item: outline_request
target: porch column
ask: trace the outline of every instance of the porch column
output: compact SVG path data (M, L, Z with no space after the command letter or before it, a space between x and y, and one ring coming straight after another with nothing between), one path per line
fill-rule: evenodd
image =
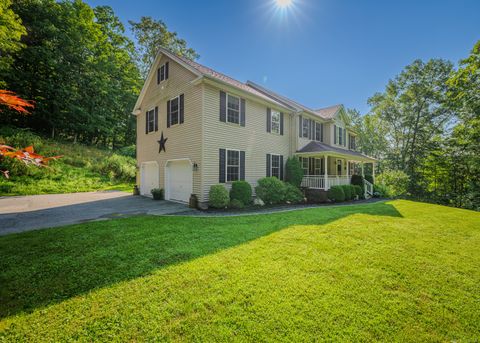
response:
M324 189L327 190L329 189L328 184L328 155L325 155L324 158Z
M349 170L349 163L350 163L347 159L346 162L346 174L348 181L350 177Z
M372 162L372 177L374 184L375 182L375 164L376 163Z
M364 176L364 163L362 160L361 165L361 174L363 178Z

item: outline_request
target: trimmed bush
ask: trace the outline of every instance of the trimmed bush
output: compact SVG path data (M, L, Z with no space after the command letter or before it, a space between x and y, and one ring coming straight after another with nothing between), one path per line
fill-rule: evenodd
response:
M348 201L353 199L352 193L351 190L350 185L341 185L342 188L345 196L345 201Z
M234 181L232 184L230 192L230 198L232 201L235 200L239 200L243 205L247 205L251 203L252 201L252 189L249 183L245 181Z
M323 190L317 189L311 189L309 188L305 190L305 197L307 198L307 202L310 203L324 203L328 201L327 192Z
M302 167L300 162L298 158L294 157L289 157L286 162L286 182L298 188L300 188L301 183L304 175Z
M230 201L229 208L236 209L241 209L245 207L244 203L241 201L237 199L233 199Z
M285 183L285 190L284 201L294 204L303 202L304 198L303 193L296 187L292 184L288 183Z
M364 192L364 179L361 175L354 174L351 178L351 184L360 186L362 190L362 195Z
M152 194L154 200L163 200L164 198L164 190L159 188L155 188L151 190L151 194Z
M258 180L258 184L255 189L257 197L261 199L267 204L275 204L282 203L284 199L285 193L285 185L282 181L275 177L265 177Z
M209 206L215 208L224 208L229 204L230 200L229 194L228 190L224 187L225 186L220 184L218 185L213 185L210 187L209 196Z
M327 194L329 200L336 202L341 202L345 201L345 194L342 186L333 186L328 190Z
M362 187L361 187L358 185L352 185L355 191L355 194L359 197L357 198L362 199L364 195L363 190L362 192Z

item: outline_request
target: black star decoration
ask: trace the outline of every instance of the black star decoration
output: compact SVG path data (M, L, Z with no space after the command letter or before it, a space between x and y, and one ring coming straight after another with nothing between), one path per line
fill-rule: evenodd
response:
M160 140L158 140L159 146L159 153L163 150L165 153L166 151L165 144L168 139L169 138L164 138L163 131L162 131Z

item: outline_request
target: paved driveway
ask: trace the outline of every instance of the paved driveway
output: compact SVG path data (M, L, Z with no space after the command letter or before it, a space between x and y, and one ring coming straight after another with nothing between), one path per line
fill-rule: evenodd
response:
M107 192L94 192L63 194L4 197L0 197L0 235L78 223L94 220L98 220L142 214L162 215L183 212L191 212L186 205L165 201L154 201L148 197L134 196L129 193L117 191L109 191Z

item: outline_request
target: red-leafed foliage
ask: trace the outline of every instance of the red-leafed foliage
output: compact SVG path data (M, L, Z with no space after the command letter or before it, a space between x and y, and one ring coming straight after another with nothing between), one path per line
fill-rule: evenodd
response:
M33 146L30 146L20 150L14 148L6 145L0 145L0 160L5 157L19 160L23 162L27 165L35 165L41 167L47 166L49 160L60 158L62 156L49 157L45 157L35 153ZM32 102L23 99L19 97L14 93L10 91L0 89L0 105L4 105L11 109L13 109L24 114L28 114L30 112L26 109L35 107ZM0 170L0 171L7 179L9 176L9 170Z
M29 110L26 108L33 108L34 106L32 101L28 101L23 99L19 97L13 92L5 90L0 89L0 105L4 105L11 109L15 110L23 114L29 114ZM0 110L1 112L1 107Z

